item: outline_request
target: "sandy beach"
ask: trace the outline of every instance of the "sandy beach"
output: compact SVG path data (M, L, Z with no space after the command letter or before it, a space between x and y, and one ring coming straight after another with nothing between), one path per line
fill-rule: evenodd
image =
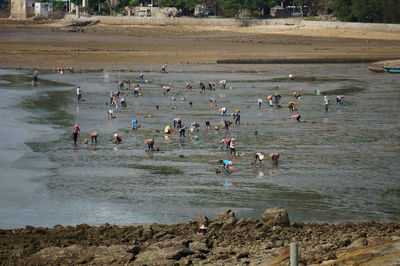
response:
M301 27L293 26L214 27L184 26L142 26L134 25L114 26L101 24L80 28L79 32L75 29L63 27L61 23L30 25L11 25L4 22L0 25L0 68L40 68L69 67L91 69L136 69L155 64L184 64L215 63L219 60L234 59L321 59L325 58L348 59L363 59L370 62L392 59L398 59L400 55L400 35L392 32L380 32L368 31Z

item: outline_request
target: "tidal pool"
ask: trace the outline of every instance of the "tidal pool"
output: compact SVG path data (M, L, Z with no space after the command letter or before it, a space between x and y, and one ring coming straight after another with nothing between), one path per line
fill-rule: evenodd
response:
M142 83L143 96L135 97L129 93L127 109L117 113L115 120L107 118L109 92L117 90L117 81L130 79L135 84L140 72L120 72L116 71L67 73L39 72L39 83L36 88L30 85L31 71L0 69L0 88L4 97L1 102L0 165L1 169L0 206L0 228L22 227L28 224L36 226L71 225L82 223L97 225L107 223L119 224L168 223L188 221L199 215L213 216L223 209L233 209L239 217L259 217L266 208L282 206L288 209L292 221L309 221L332 222L371 220L398 221L400 210L399 161L400 157L399 138L400 119L398 109L400 101L399 85L400 75L368 72L363 65L168 65L168 73L157 73L158 67L149 66ZM228 130L205 130L204 121L209 119L212 125L221 125L223 118L216 110L221 107L228 107L228 113L241 109L241 125L234 125ZM188 133L184 139L174 134L166 139L162 129L179 116L187 127L194 121L201 123L200 132ZM279 152L281 156L279 167L272 167L268 160L262 168L251 165L255 152ZM301 94L297 109L306 123L297 124L293 120L286 104L292 100L293 91ZM227 137L236 137L239 157L230 157L221 147L220 140ZM234 162L235 170L232 174L216 174L215 170L219 165L218 160L228 158ZM268 108L266 97L277 92L282 95L282 108ZM198 94L198 81L217 83L217 90ZM73 123L80 123L81 135L78 145L74 146L70 134ZM82 140L95 130L100 133L98 145L84 145ZM147 153L143 141L150 137L155 139L155 145L162 151ZM331 101L329 112L324 112L322 95L316 95L315 90L329 96ZM85 102L76 103L75 87L81 85ZM110 140L116 131L124 137L122 143L116 146ZM130 121L135 118L142 126L138 131L130 131ZM345 96L343 105L335 105L334 98L338 93ZM167 96L161 95L164 84L172 87L171 94ZM218 80L227 79L227 90L219 89ZM208 100L212 97L216 99L218 107L210 107ZM260 109L257 105L257 98L262 98L264 102ZM193 90L184 88L187 81L193 84ZM289 73L297 76L293 82L287 79ZM193 135L199 135L200 141L193 141Z

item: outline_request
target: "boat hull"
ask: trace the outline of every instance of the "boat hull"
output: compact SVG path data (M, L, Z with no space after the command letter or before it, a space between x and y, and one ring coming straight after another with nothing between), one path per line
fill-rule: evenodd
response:
M400 68L384 68L385 72L392 73L400 73Z
M380 73L385 72L384 68L380 67L368 67L368 70L375 72L376 72Z

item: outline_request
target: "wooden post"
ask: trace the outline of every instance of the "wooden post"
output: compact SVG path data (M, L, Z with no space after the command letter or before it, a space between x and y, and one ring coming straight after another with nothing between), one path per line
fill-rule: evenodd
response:
M290 244L290 266L298 266L298 248L297 243L293 242L291 243Z

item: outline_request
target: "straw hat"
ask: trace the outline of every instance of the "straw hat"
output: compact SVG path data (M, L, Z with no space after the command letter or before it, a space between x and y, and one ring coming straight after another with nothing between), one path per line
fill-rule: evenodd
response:
M203 224L198 228L204 230L208 228Z

